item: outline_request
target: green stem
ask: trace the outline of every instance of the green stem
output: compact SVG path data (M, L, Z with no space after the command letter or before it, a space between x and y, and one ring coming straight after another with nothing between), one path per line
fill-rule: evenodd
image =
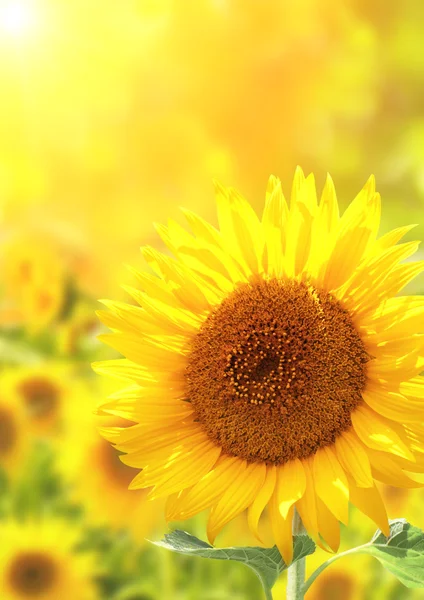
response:
M303 593L306 593L315 580L322 572L324 570L334 562L340 558L356 553L360 548L366 547L370 545L369 543L363 545L346 551L339 554L335 555L322 564L315 570L306 582L303 587ZM304 598L301 595L300 598Z
M304 587L305 575L305 558L301 558L294 563L288 568L287 583L287 600L303 600L305 591ZM298 513L295 508L293 519L293 535L297 535L305 533L304 526Z

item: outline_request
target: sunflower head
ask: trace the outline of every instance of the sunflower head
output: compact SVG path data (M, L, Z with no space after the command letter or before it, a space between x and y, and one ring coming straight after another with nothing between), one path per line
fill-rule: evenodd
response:
M0 469L4 469L9 475L13 475L19 468L26 459L29 453L29 443L27 433L27 422L24 410L16 400L3 391L0 397Z
M100 318L113 332L101 338L126 358L95 364L95 370L132 382L132 386L113 396L101 410L131 420L135 425L107 430L106 436L124 454L123 462L142 471L132 481L131 488L152 487L151 498L168 496L167 519L186 519L210 507L208 534L212 542L224 525L246 509L250 530L259 537L258 522L266 508L274 538L287 562L292 559L291 522L296 507L309 534L322 546L335 550L339 542L339 522L347 523L349 501L371 518L385 532L389 531L386 512L376 481L403 487L420 487L424 470L424 386L420 374L424 364L422 327L424 306L422 297L397 295L424 267L422 262L402 262L416 251L418 242L398 243L411 227L401 227L378 238L380 200L372 176L341 217L332 178L328 177L319 201L313 176L306 177L297 169L289 202L285 200L279 179L270 177L261 219L237 191L216 185L219 229L189 211L184 211L193 235L174 222L156 228L174 258L147 247L141 250L152 273L133 271L139 287L127 289L137 305L104 301L109 311L99 311Z
M80 393L79 386L72 370L68 365L59 363L47 363L34 366L21 366L8 369L4 374L4 388L8 396L20 404L26 416L28 425L28 430L34 437L51 437L62 431L67 422L81 407L82 403L79 399Z
M96 570L94 555L78 552L76 548L82 533L77 530L69 531L69 525L55 520L45 520L41 522L22 523L6 520L0 526L2 545L0 552L0 586L3 600L28 600L32 599L55 600L62 598L66 600L94 600L97 596L94 581Z

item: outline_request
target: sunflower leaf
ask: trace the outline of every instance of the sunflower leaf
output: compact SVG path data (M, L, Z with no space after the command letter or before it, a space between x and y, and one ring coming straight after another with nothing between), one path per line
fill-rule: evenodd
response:
M158 546L171 550L178 553L220 560L231 560L243 563L255 572L267 594L279 576L287 567L276 546L272 548L250 547L238 547L216 548L188 533L180 530L175 530L169 534L165 534L164 539L154 543ZM294 546L293 563L315 552L315 544L308 536L303 534L294 537Z
M370 543L355 549L355 552L368 554L378 559L385 568L398 578L399 581L409 588L424 588L424 532L418 528L413 526L404 519L399 519L390 522L390 533L387 538L379 529L376 533Z

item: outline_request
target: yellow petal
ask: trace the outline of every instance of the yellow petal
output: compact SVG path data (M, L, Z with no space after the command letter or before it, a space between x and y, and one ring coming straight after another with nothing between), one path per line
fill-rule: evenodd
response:
M351 413L351 420L356 433L363 443L370 448L383 451L388 452L413 461L414 459L413 455L394 430L388 426L383 417L379 416L376 412L364 405L360 405L356 410Z
M406 381L416 376L424 370L424 356L419 348L412 353L406 356L397 357L395 356L389 356L370 361L367 366L367 372L369 380L384 385L392 385L396 382Z
M275 181L270 179L269 190L267 197L262 219L267 255L267 273L280 278L283 272L283 268L285 245L285 229L288 217L288 207L281 188L281 183L277 180Z
M222 235L228 249L243 266L244 270L247 275L258 273L262 265L262 256L264 244L263 233L261 224L256 214L253 209L249 204L238 192L232 188L225 188L215 181L219 225Z
M228 259L222 250L214 246L209 245L201 240L193 237L175 221L169 220L168 228L162 225L156 227L160 235L168 247L182 263L195 272L205 277L208 281L212 281L221 290L228 292L232 290L231 276L227 267Z
M333 451L330 447L324 447L315 453L313 469L316 491L318 495L338 520L346 524L348 521L348 510L349 492L347 480L344 470L337 459Z
M125 291L142 307L149 318L160 327L162 327L167 331L173 332L174 330L178 333L190 331L196 332L200 326L201 322L198 315L182 307L175 307L163 302L157 298L152 297L147 294L129 286L122 286ZM110 307L110 303L107 305Z
M181 263L159 252L151 247L146 246L141 248L142 254L147 263L159 276L172 284L172 292L182 304L187 309L196 313L210 308L210 303L207 297L206 288L198 276L190 269Z
M276 484L277 470L274 465L268 465L265 481L248 509L248 526L252 532L259 541L262 541L259 535L259 521L261 516L271 497L274 492L275 484Z
M319 532L323 539L333 552L337 552L340 544L340 527L339 522L333 515L323 501L317 496L316 499L317 513Z
M363 260L361 264L352 274L345 284L341 287L339 296L345 297L349 297L352 304L354 314L358 314L362 315L368 312L376 310L383 298L387 298L387 294L385 283L389 274L396 265L402 260L406 259L418 249L419 242L410 242L387 249L377 256L370 255Z
M304 526L310 536L316 540L318 539L319 530L318 525L318 520L316 502L315 486L313 479L313 459L305 459L303 463L306 479L306 485L304 494L296 503L296 507L302 520Z
M346 473L350 474L360 487L372 487L374 484L370 464L367 453L357 436L353 431L345 431L336 439L335 444L336 455Z
M175 458L164 464L160 460L160 467L164 474L160 476L160 480L155 486L149 497L153 499L166 496L191 486L198 482L201 478L211 470L216 463L221 453L221 448L220 448L211 443L198 447L190 454L183 452ZM142 471L149 475L149 466Z
M364 514L370 518L381 530L387 537L390 531L386 509L380 494L376 486L364 488L356 486L352 479L349 479L350 501L355 506Z
M396 462L396 457L393 457L384 452L380 452L369 449L369 458L372 466L373 476L378 480L382 482L395 487L412 488L420 487L423 485L418 483L409 477Z
M358 265L375 239L379 224L381 203L379 194L373 193L364 197L364 202L354 211L354 202L341 218L337 238L327 265L325 276L323 281L326 289L332 290L337 288L347 281Z
M263 463L250 463L228 487L216 505L212 509L209 517L207 529L208 538L212 544L216 536L225 524L234 518L248 507L252 503L262 487L266 474L266 465Z
M376 241L372 251L378 254L382 251L393 246L403 237L411 230L417 226L415 225L406 226L400 227L390 231L378 239Z
M143 339L134 334L117 332L110 334L103 334L98 337L101 341L110 346L122 354L128 359L139 364L144 364L150 368L159 371L179 370L184 367L184 357L178 352L170 350L160 346L149 340Z
M375 385L375 389L369 387L362 395L364 400L368 406L381 415L396 422L405 423L424 420L424 399L409 399L399 393L376 387Z
M191 486L214 468L220 456L219 449L207 438L199 438L194 445L183 440L180 444L176 443L175 446L167 456L163 454L153 455L149 458L148 462L133 482L132 487L149 487L154 485L158 488L151 496L157 497L156 492L161 495L168 495L168 493L160 493L162 489L162 484L167 488L171 486L177 488L172 493ZM184 483L190 479L191 483Z
M392 297L401 292L403 288L424 271L424 261L416 261L403 264L397 265L387 276L383 283L381 281L381 287L383 294L379 294L380 298L384 293L384 297Z
M318 276L321 273L325 272L326 262L333 246L339 222L339 211L334 184L328 173L319 206L312 224L311 239L311 248L306 268L309 273L317 278L318 285L322 284L322 278Z
M174 508L174 513L168 516L171 520L187 519L202 511L216 503L228 487L245 467L245 463L238 458L226 456L222 456L213 469L208 473L191 488L182 492Z
M290 509L303 495L306 487L306 478L304 469L302 463L299 459L294 459L277 468L277 478L276 491L280 513L285 520Z
M286 519L283 518L279 510L277 494L275 490L274 493L269 504L269 517L274 540L286 565L290 564L293 558L293 546L292 525L294 510L294 506L290 509Z
M316 195L314 178L311 174L306 180L298 167L293 184L292 197L286 231L286 253L284 265L285 274L289 277L294 277L302 272L307 263L310 252L311 238L311 231L316 204Z

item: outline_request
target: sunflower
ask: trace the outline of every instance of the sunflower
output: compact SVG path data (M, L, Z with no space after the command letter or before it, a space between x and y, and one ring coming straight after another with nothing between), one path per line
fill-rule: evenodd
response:
M28 431L36 437L49 437L54 436L62 431L71 415L81 407L80 394L80 386L70 366L65 363L46 362L34 365L12 367L5 371L3 378L3 389L8 398L15 398L20 404L26 413L28 424Z
M2 252L4 256L1 281L4 285L7 298L16 312L18 321L28 328L31 333L37 333L57 318L64 304L66 285L66 276L63 265L58 252L46 238L41 235L17 235L8 240L2 248Z
M53 520L46 520L41 522L23 523L8 521L0 523L0 537L2 541L0 552L0 585L2 600L23 600L35 598L46 600L95 600L98 596L94 585L95 567L93 555L76 551L76 547L80 540L80 532L68 524Z
M29 442L27 434L27 421L24 410L16 400L5 395L2 390L0 393L0 468L7 472L10 476L19 472L19 468L26 459L29 453Z
M388 515L390 519L394 519L402 517L413 523L419 528L424 529L424 517L422 508L424 499L424 489L411 489L395 487L390 485L384 485L381 490L383 499L386 506Z
M224 525L246 509L249 527L259 538L258 521L266 507L274 539L287 563L292 559L292 518L296 508L308 533L320 544L335 551L339 546L340 522L347 523L350 501L388 533L387 515L376 481L407 488L420 487L424 465L424 379L419 375L424 366L423 335L424 297L395 295L424 268L424 262L401 262L416 252L418 241L396 244L412 227L400 227L377 239L380 216L380 198L372 176L341 217L331 177L327 179L318 204L313 174L305 178L300 168L296 171L289 205L285 201L279 179L270 177L262 219L236 190L216 184L219 231L192 212L184 211L194 236L173 221L156 229L176 258L172 259L148 246L141 250L152 272L135 272L140 289L127 288L137 305L103 301L109 310L98 312L101 319L113 332L100 337L126 358L96 363L95 370L133 382L102 409L134 421L133 427L104 429L104 436L126 455L122 461L141 470L130 484L133 489L152 487L149 498L167 497L167 520L186 519L205 509L210 509L207 531L211 544Z
M87 411L76 415L68 424L65 435L60 438L58 449L58 464L64 479L69 486L70 494L74 501L82 505L90 523L111 527L115 530L129 529L136 540L140 542L163 520L163 503L154 503L147 500L147 490L128 491L128 487L134 475L134 471L119 459L119 452L98 435L97 425L126 427L129 423L118 417L99 417L98 422L94 422L92 417L93 403L92 399L99 391L86 389L85 396Z

